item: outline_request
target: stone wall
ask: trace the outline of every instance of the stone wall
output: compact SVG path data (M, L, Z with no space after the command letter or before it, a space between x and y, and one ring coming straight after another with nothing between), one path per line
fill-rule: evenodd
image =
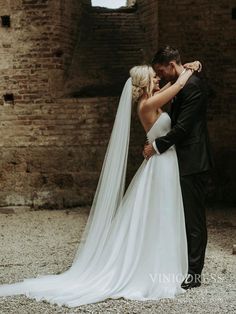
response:
M215 158L216 166L214 173L214 185L212 186L211 197L212 200L221 200L225 202L235 200L236 180L236 167L235 163L236 157L235 135L236 99L236 60L235 56L236 44L236 20L232 19L232 8L236 7L234 0L224 1L217 0L215 1L201 0L196 2L185 0L167 0L165 1L159 1L159 46L167 44L173 45L179 48L184 62L197 59L202 61L206 77L208 81L211 95L208 115L210 135Z
M0 1L1 16L11 16L11 28L0 27L0 153L1 157L0 206L15 205L28 205L34 207L46 207L57 208L90 204L93 198L115 115L118 102L118 96L132 66L150 60L158 46L168 43L179 47L184 61L192 60L197 58L201 60L210 83L210 89L212 97L209 108L209 126L216 162L215 180L211 187L211 200L235 201L235 144L235 61L234 57L235 41L235 20L231 20L232 0L223 5L219 0L213 2L202 0L190 6L187 0L172 1L138 0L136 6L114 10L91 8L89 0L78 1L74 0L20 0ZM142 161L142 147L145 140L145 134L134 111L132 125L127 184ZM11 101L11 93L15 98Z
M16 102L32 104L41 102L43 100L49 100L60 95L66 79L66 75L71 62L73 52L79 33L80 20L83 10L84 3L89 2L84 0L83 1L71 0L69 2L53 0L38 0L6 1L0 0L0 11L2 16L10 16L11 23L11 27L0 27L0 34L1 40L0 47L1 51L0 56L0 94L2 103L2 95L6 93L13 93Z
M80 49L81 35L87 29L89 18L96 18L97 36L100 24L101 36L96 37L101 50L100 56L104 59L98 60L103 66L109 60L107 68L112 75L106 82L110 82L115 74L117 81L124 83L127 77L129 68L134 64L139 63L143 60L140 24L135 9L129 11L114 13L92 11L88 1L81 2L74 0L69 2L61 1L26 0L22 1L11 1L9 5L0 0L1 14L10 16L11 22L11 28L0 28L1 41L0 52L0 71L1 75L0 86L0 126L1 179L0 206L15 205L28 205L34 207L45 207L60 208L64 206L76 206L91 203L95 190L116 110L118 99L106 97L99 98L67 99L59 99L60 95L66 94L66 81L70 87L71 70L75 67L77 57L76 50ZM85 86L92 87L86 80L86 72L80 66L75 73L74 79L82 82L86 82ZM122 50L114 56L111 52L116 52L115 46L121 41ZM137 34L136 41L132 44L131 26ZM14 101L4 99L4 94L13 94ZM110 67L113 62L114 58L116 66L111 72ZM96 79L95 82L101 82L102 72ZM115 41L114 32L118 32L120 37ZM131 172L135 154L131 155ZM106 88L104 94L109 96L110 90ZM110 27L114 27L111 40ZM103 39L104 29L108 37ZM83 55L89 54L89 46ZM126 33L121 40L122 32ZM87 65L92 67L92 61ZM123 64L119 67L119 60ZM129 24L131 18L133 24ZM95 56L100 57L96 52Z
M83 19L83 30L80 37L78 37L76 46L73 54L72 65L69 70L68 77L65 88L65 95L74 96L119 95L123 85L129 74L129 69L133 66L137 64L143 63L146 58L148 48L146 44L146 31L143 26L136 6L133 7L127 7L119 9L110 9L95 7L89 9Z
M57 208L82 205L91 203L101 168L116 109L117 98L106 98L62 99L54 103L32 104L28 106L18 104L13 107L0 108L1 112L0 117L0 161L1 165L0 184L0 206L15 205L25 205L35 207L50 207Z
M157 44L157 29L155 21L157 20L157 2L153 0L148 2L143 0L138 1L137 5L116 10L101 8L92 8L90 0L79 1L75 0L21 0L4 1L0 0L0 11L2 15L10 16L11 27L0 27L1 42L0 47L0 103L3 103L3 94L13 94L15 102L28 104L51 100L64 96L90 96L119 94L128 74L129 69L134 65L148 61Z
M158 1L156 0L139 0L137 1L139 17L141 21L142 27L145 35L144 38L145 48L146 46L145 53L145 61L149 63L157 49L158 45L158 38L159 34L158 25Z
M53 13L47 1L0 1L1 14L10 16L11 24L11 28L0 28L1 43L0 66L1 79L0 83L1 101L2 102L2 95L7 92L14 94L14 98L16 102L32 103L43 98L48 98L49 83L48 68L49 66L52 72L61 65L57 63L57 59L52 57L52 43L56 34L53 30L57 23L55 19L55 26L51 22Z

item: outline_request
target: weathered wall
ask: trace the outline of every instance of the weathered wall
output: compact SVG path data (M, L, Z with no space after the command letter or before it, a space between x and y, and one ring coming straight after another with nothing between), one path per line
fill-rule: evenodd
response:
M145 60L146 62L150 62L152 58L154 53L156 52L158 45L158 38L159 34L158 29L158 1L156 0L138 0L137 2L138 8L138 12L139 16L145 36L143 37L144 41L145 51Z
M129 68L134 64L143 60L140 24L135 11L110 14L92 11L90 16L89 1L45 1L41 0L21 1L14 0L7 4L0 0L0 7L3 15L11 15L11 28L0 27L0 68L1 78L0 82L1 106L0 128L1 136L0 144L1 162L1 179L0 206L13 205L30 205L36 207L52 207L73 206L91 203L95 189L113 122L118 98L68 99L57 99L61 95L66 94L65 82L69 83L71 70L75 67L77 56L77 48L80 52L81 33L86 34L88 16L96 17L96 39L99 47L95 54L98 59L97 64L104 64L109 61L108 69L111 76L105 81L110 84L115 72L118 81L123 84L127 77ZM87 71L83 72L83 67L78 67L73 80L82 82L83 86L92 86L88 83L94 75L86 80ZM14 103L2 101L5 93L14 93ZM120 59L115 61L116 67L111 70L109 68L115 58L111 51L115 52ZM116 42L114 36L109 35L110 31L113 26L112 35L118 31L120 37ZM132 44L131 26L136 34L136 41ZM96 82L100 82L103 74L107 79L106 71L96 78ZM122 47L121 51L115 47L119 42ZM80 57L89 53L89 46ZM106 88L104 95L110 95L110 90ZM86 68L93 67L92 59ZM104 30L107 36L105 41L103 37ZM129 25L131 15L133 24ZM120 67L119 60L124 62ZM97 36L100 28L101 36ZM94 38L90 38L92 46ZM78 64L84 66L84 61ZM123 31L125 35L121 39Z
M200 0L195 2L186 0L167 0L165 1L159 1L159 46L169 44L178 47L183 57L183 62L198 59L202 61L208 81L210 85L212 95L208 112L209 127L212 145L214 152L216 167L214 174L214 188L212 185L211 198L215 200L230 201L235 200L236 180L236 167L235 163L236 157L235 127L236 111L236 32L236 20L232 20L232 8L236 6L235 1L231 0L225 1L215 0L217 1Z
M10 15L11 21L11 28L6 28L0 27L0 47L1 51L0 58L0 91L1 95L7 92L13 93L16 101L29 104L36 103L53 98L61 94L62 89L71 60L74 48L79 32L80 19L83 9L83 3L88 1L82 1L70 0L69 2L53 0L37 0L7 1L0 0L0 9L1 15Z
M61 96L96 95L119 94L124 82L128 75L128 70L134 65L147 61L157 45L157 30L155 21L157 20L157 4L156 0L148 1L140 0L136 6L115 10L100 8L92 8L89 0L79 1L75 0L61 1L51 0L13 0L8 2L0 0L0 10L2 15L10 15L11 21L11 28L0 27L1 44L0 65L0 94L13 93L16 101L29 104L54 99Z
M158 45L169 43L178 47L185 61L198 58L202 61L214 95L209 108L209 120L210 134L216 158L215 184L211 186L211 199L227 201L235 200L235 144L235 61L234 57L235 41L235 22L231 18L232 0L223 5L219 0L213 3L206 0L201 0L190 6L188 0L162 1L152 0L138 0L136 7L116 11L91 9L89 0L78 1L74 0L14 0L5 2L0 0L1 15L11 15L11 27L6 29L0 26L0 151L1 158L0 206L11 205L29 205L37 207L51 207L56 208L88 204L92 201L113 122L118 102L118 97L99 97L119 94L126 79L131 66L150 60ZM133 118L127 184L142 160L142 147L145 140L145 134L135 114ZM3 101L3 94L14 93L15 100L14 104ZM61 98L65 96L97 96L92 98Z
M123 8L116 10L101 8L88 8L87 12L83 16L82 30L73 53L73 57L71 66L68 72L68 78L66 84L65 94L77 96L92 95L110 95L119 94L126 79L130 68L135 65L149 62L151 56L157 48L158 35L156 22L158 13L156 0L147 1L143 0L138 0L135 6L128 8Z
M73 206L91 203L96 186L112 125L116 108L117 98L103 98L65 99L59 100L55 103L32 104L28 106L18 104L13 107L0 108L0 163L1 167L0 180L0 206L13 205L27 205L36 207L47 207L60 208L64 206Z

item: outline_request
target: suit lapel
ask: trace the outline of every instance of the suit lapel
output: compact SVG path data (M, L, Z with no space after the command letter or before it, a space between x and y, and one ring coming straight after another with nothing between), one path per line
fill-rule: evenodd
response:
M179 103L178 98L176 95L172 101L171 108L171 114L172 126L176 124L177 119L177 115Z

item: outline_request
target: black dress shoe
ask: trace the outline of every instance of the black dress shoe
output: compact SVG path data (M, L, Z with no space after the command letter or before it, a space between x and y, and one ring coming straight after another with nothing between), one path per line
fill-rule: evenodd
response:
M188 274L186 278L184 280L181 285L182 288L186 290L189 289L196 287L202 286L201 285L201 275L197 274Z

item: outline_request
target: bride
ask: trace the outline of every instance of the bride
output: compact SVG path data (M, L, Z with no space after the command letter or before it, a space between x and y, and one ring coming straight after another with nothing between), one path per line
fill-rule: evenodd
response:
M177 158L174 145L162 155L155 154L148 160L144 159L124 195L127 160L130 135L130 129L132 102L137 104L137 112L146 133L148 141L152 143L155 138L165 135L171 129L171 121L169 115L160 109L165 104L169 102L183 87L196 68L196 63L191 63L172 86L167 85L159 89L159 80L152 67L146 65L133 67L130 71L130 77L126 82L122 92L111 136L109 142L89 217L71 267L62 274L46 275L25 279L21 282L0 285L0 296L10 296L22 294L39 301L46 300L50 303L72 307L104 300L108 298L116 299L122 297L126 299L145 300L157 300L163 298L172 298L187 291L181 288L181 281L186 277L188 268L187 245L182 197L180 188Z

